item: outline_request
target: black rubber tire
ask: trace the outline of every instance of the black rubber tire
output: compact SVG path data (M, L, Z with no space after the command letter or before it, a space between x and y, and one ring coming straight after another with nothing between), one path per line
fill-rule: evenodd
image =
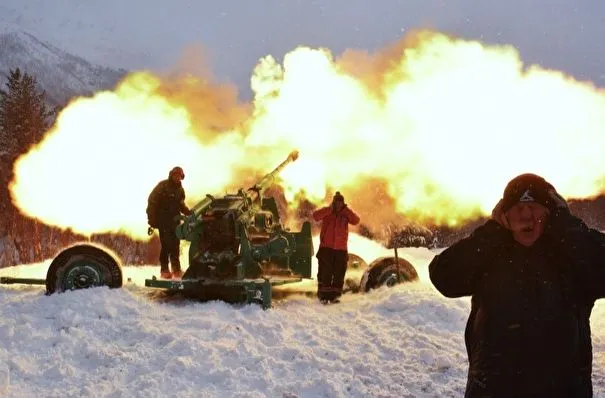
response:
M107 286L111 288L121 288L123 282L122 278L123 274L118 260L114 255L100 247L88 244L78 244L64 250L58 254L52 262L47 272L46 281L47 296L48 295L65 291L83 289L96 286Z
M399 256L397 263L394 257L381 257L372 262L362 278L360 285L360 291L364 292L384 286L390 287L407 282L413 282L419 279L417 272L411 263Z

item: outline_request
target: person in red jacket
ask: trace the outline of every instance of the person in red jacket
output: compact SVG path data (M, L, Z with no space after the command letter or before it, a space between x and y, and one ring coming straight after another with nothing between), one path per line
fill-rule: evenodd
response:
M348 224L357 225L360 220L359 216L347 206L341 193L337 191L334 196L331 205L316 210L313 214L314 221L322 221L320 236L320 245L316 256L318 260L318 290L317 295L321 302L325 304L329 302L337 303L342 293L348 258Z

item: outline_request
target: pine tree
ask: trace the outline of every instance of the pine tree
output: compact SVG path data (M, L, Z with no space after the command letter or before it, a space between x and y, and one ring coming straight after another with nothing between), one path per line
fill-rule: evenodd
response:
M5 90L0 89L0 128L1 134L0 148L15 156L25 153L30 147L38 142L51 125L54 113L45 102L45 91L38 91L36 78L23 72L18 68L9 71Z
M31 240L18 249L25 257L28 244L34 249L34 257L40 257L40 224L24 219L12 204L7 187L13 177L13 165L16 159L40 141L53 122L54 111L50 110L45 101L45 92L38 90L36 78L23 72L18 68L9 72L5 90L0 89L0 187L0 208L4 225L0 225L0 239L5 232L13 236L15 243L20 242L24 239ZM34 261L33 257L25 260Z

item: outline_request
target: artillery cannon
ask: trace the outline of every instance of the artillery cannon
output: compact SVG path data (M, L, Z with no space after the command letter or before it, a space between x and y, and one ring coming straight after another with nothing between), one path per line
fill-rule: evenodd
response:
M145 280L145 286L182 291L189 296L205 299L215 298L230 302L241 301L262 303L264 307L271 306L271 286L298 282L311 277L312 257L314 253L310 223L306 221L299 232L291 232L282 226L275 198L263 197L264 191L272 185L280 172L298 158L298 151L293 151L281 164L245 191L241 188L235 193L218 198L209 194L193 207L190 215L181 217L176 232L178 239L189 241L189 265L181 280L166 280L154 278Z

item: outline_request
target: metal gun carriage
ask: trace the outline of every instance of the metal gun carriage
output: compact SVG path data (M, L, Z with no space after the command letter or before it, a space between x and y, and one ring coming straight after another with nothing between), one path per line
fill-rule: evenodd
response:
M188 259L189 265L181 280L163 280L155 278L145 280L145 286L183 291L186 295L202 299L219 299L230 302L258 302L265 307L270 307L272 286L298 282L311 277L311 260L314 252L310 223L306 221L297 233L283 228L275 198L263 196L264 191L272 185L280 172L299 157L295 150L282 163L247 190L240 189L235 193L216 198L209 194L192 208L190 216L184 216L176 231L177 237L190 242Z

